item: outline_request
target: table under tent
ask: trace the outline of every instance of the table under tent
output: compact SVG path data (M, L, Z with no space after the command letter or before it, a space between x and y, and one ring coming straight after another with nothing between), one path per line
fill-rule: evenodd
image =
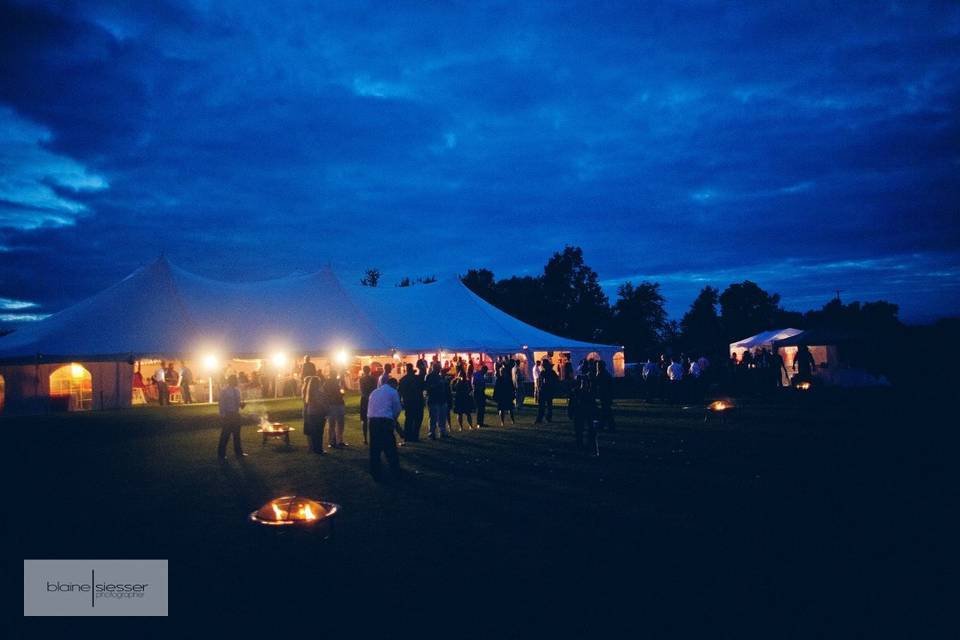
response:
M331 269L259 282L221 282L193 274L160 258L96 295L34 324L25 325L0 340L0 406L7 412L29 413L61 409L77 410L126 407L153 401L151 379L162 362L174 361L177 375L185 367L191 371L193 383L186 391L172 385L171 400L183 399L187 390L195 401L214 401L225 375L237 374L246 397L271 397L298 393L297 370L305 354L324 372L331 367L346 371L347 386L355 386L358 373L364 365L378 369L391 362L395 368L418 359L486 363L492 369L497 356L516 359L529 382L531 362L548 356L555 365L586 358L603 359L615 376L623 376L623 347L563 338L530 326L480 299L456 278L408 287L364 287L345 284Z

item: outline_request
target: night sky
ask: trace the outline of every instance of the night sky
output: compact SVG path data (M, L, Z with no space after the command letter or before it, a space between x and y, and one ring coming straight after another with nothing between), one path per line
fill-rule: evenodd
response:
M786 309L818 308L840 289L844 301L886 299L901 305L901 318L918 323L960 312L960 11L957 2L870 2L754 2L749 9L724 3L507 3L468 2L447 9L410 4L227 2L185 4L101 3L17 3L0 5L0 320L49 313L91 295L164 252L176 264L208 277L252 280L314 270L327 263L357 281L366 267L380 267L389 286L404 276L449 276L484 266L500 277L538 273L554 250L578 244L612 296L623 279L659 281L672 316L678 319L701 287L751 279L782 295Z

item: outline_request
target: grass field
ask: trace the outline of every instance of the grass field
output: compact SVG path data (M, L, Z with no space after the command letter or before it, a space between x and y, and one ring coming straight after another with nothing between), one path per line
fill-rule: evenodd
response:
M455 636L489 625L500 634L550 623L571 631L595 629L599 620L629 630L644 610L677 609L682 620L710 621L717 615L836 623L835 605L851 616L867 615L880 601L854 585L912 561L902 555L903 508L922 514L927 505L895 471L904 464L893 440L904 414L882 401L800 403L793 395L770 402L746 402L728 424L704 423L702 406L647 405L634 399L617 402L618 431L600 436L600 457L575 449L563 409L554 425L534 428L529 404L515 426L458 433L453 440L415 443L399 450L408 479L396 484L377 484L369 477L354 396L348 400L347 449L319 457L307 453L296 400L267 401L257 409L294 426L293 447L260 443L254 427L245 427L246 460L218 464L215 452L218 433L213 406L172 407L4 420L14 454L7 508L11 539L25 558L169 558L171 579L171 620L212 620L211 616L261 616L272 600L294 615L361 621L373 598L383 598L399 621L449 614L459 620ZM294 493L342 504L335 537L329 541L256 527L247 521L248 514L271 498Z

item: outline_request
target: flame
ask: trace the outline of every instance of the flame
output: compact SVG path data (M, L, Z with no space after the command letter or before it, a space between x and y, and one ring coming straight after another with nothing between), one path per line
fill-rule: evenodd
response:
M717 411L722 411L727 410L728 406L725 402L721 401L716 401L710 404L710 409Z
M272 423L269 420L266 415L261 415L259 424L261 429L267 431L272 431L273 429Z
M288 514L281 509L276 503L272 503L271 506L277 521L281 521L286 520Z
M307 520L316 520L318 516L314 512L309 504L303 504L300 509L300 515L302 519Z
M796 385L799 390L808 390L812 387L810 382L802 382Z

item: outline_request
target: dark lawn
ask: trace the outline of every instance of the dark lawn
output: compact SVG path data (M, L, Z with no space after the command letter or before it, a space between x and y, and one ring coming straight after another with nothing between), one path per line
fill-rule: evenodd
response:
M866 399L800 404L792 394L775 402L746 402L733 422L704 424L702 408L618 402L618 432L600 435L600 457L572 448L572 431L561 408L557 424L534 428L529 404L516 426L455 434L455 440L417 443L399 450L407 481L379 486L370 479L354 397L346 428L351 448L321 457L308 454L295 400L267 401L263 408L297 428L290 450L275 442L262 447L254 426L244 427L247 460L220 465L214 457L218 432L212 406L179 407L3 420L14 454L7 512L12 541L23 558L169 558L171 580L171 617L168 623L255 618L277 603L289 626L312 619L363 621L371 598L388 603L391 615L425 622L450 615L457 635L492 626L501 635L542 622L570 631L612 625L642 630L647 612L676 616L676 622L782 620L784 636L798 623L806 630L853 620L877 620L886 577L925 571L912 551L924 543L911 532L910 519L924 513L931 497L915 494L916 478L903 478L905 452L896 445L909 414L898 411L898 403ZM293 493L341 503L335 538L328 541L253 526L246 516L270 498Z

